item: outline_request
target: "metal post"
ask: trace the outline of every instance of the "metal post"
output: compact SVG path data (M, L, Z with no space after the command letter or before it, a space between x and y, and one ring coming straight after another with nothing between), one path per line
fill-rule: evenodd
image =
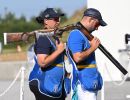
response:
M20 100L24 100L24 74L25 68L26 67L22 66L21 71L21 77L20 90Z
M0 55L2 52L2 44L0 40Z
M7 45L7 33L3 33L4 37L4 45Z
M104 72L105 74L105 69L106 63L104 61L104 66L102 70L103 70L102 75L103 80L103 84L101 92L101 100L106 100L104 99L105 95L105 91L104 88L105 90L104 84L105 86L104 77L105 79L104 74L105 76Z
M104 97L105 94L103 93L105 92L104 89L104 81L103 79L103 84L101 92L101 100L105 100Z
M128 99L130 99L130 94L127 94L126 97ZM128 69L129 71L130 69L130 62L129 60ZM129 74L130 74L130 73L129 72Z

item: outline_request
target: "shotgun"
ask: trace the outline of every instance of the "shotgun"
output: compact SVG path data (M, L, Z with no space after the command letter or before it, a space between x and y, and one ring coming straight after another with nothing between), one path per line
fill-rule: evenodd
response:
M129 72L126 71L126 69L124 69L124 67L111 55L102 44L99 44L99 47L98 47L104 54L116 67L125 75ZM90 41L95 37L93 35L89 33L87 29L79 22L77 23L77 27L79 27L79 30L86 35L86 36Z
M76 24L69 24L71 25L67 25L63 27L61 27L54 29L41 29L30 32L24 32L10 33L4 33L4 44L10 43L11 42L24 41L28 41L31 36L35 36L34 37L38 34L38 35L42 35L45 36L43 35L51 36L56 37L54 38L61 37L64 32L67 31L77 28Z

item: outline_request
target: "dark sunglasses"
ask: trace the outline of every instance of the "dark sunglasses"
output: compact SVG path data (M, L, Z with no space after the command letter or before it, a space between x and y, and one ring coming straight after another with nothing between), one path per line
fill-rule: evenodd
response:
M60 20L60 18L58 17L54 18L49 18L49 20L55 20L53 21L59 22Z

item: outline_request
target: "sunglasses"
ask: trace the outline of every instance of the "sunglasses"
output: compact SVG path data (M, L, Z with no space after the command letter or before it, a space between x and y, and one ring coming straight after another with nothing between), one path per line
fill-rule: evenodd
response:
M60 18L58 17L54 18L49 18L49 20L53 20L57 22L60 22Z

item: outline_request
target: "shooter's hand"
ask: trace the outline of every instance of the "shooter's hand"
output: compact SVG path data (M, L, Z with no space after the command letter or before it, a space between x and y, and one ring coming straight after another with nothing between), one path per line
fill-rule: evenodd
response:
M29 40L29 34L25 32L23 32L22 36L21 34L21 39L26 42Z
M61 41L58 43L57 39L56 41L56 50L60 53L62 53L64 51L65 47L64 43Z
M90 42L90 44L94 51L95 50L98 48L98 47L100 43L100 40L96 37L94 37Z

